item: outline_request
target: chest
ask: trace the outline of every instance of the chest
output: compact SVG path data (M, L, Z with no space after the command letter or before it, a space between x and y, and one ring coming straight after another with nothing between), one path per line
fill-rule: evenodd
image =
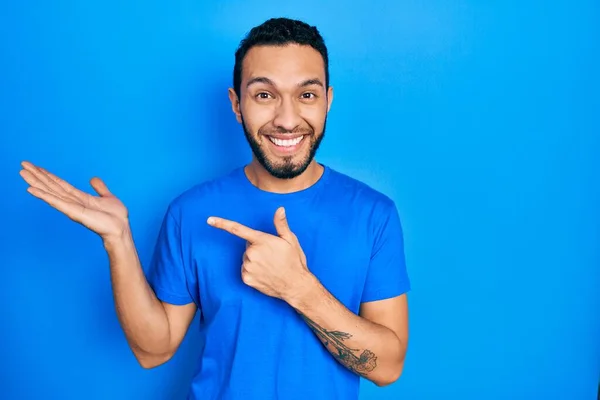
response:
M372 248L365 228L350 219L342 218L330 218L326 221L320 218L306 217L302 220L288 217L290 225L298 239L307 259L307 266L329 292L352 311L357 312L367 273ZM280 300L267 296L244 283L241 277L241 269L246 245L245 241L224 231L217 230L205 235L201 238L202 244L193 255L193 267L198 278L198 292L204 317L209 320L215 316L221 308L247 309L260 310L266 314L278 315L289 306ZM247 220L246 225L275 235L272 221L259 220Z

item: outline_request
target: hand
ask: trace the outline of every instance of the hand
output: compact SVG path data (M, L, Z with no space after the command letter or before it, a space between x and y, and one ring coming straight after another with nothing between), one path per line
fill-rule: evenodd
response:
M276 236L252 229L236 222L211 216L208 220L209 225L226 231L247 241L246 250L243 257L241 272L242 281L246 284L269 296L279 298L286 301L300 294L307 287L311 275L306 264L306 257L295 234L290 230L284 208L280 208L275 212L274 221L278 236Z
M92 196L75 188L68 183L45 170L28 162L23 162L20 175L30 186L26 189L32 195L44 201L73 220L85 226L99 235L105 240L122 237L128 228L127 218L129 213L123 203L112 194L102 180L94 178L90 181L91 185L100 196Z

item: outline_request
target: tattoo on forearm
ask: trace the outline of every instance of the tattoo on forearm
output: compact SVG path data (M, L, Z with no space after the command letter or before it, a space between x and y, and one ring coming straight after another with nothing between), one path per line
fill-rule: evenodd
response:
M377 364L377 358L374 353L367 349L363 351L357 356L361 350L349 348L343 342L353 336L349 333L338 331L329 331L320 326L302 314L300 314L310 327L320 339L329 351L346 367L357 374L365 376L370 372L374 370Z

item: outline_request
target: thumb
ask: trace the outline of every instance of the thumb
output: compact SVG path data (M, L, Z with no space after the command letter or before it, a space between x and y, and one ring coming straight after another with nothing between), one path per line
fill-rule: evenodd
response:
M274 219L274 224L278 234L280 237L286 240L293 240L294 235L289 227L284 208L280 207L276 211Z
M100 178L95 177L91 179L90 183L93 188L100 196L105 197L113 196L111 192L109 190L106 185Z

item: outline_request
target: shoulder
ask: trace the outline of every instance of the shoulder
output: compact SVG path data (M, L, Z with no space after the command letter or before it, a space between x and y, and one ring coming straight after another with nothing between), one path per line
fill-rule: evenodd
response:
M335 170L330 169L327 188L328 192L328 198L334 199L337 204L331 205L339 215L338 219L343 220L345 226L351 226L348 230L356 234L361 232L367 235L372 246L382 243L386 237L402 237L402 227L396 202L389 196L366 182Z
M351 202L353 207L358 208L379 214L388 215L396 210L396 203L390 196L375 188L371 185L347 174L341 172L329 167L328 189L339 199L345 202Z

